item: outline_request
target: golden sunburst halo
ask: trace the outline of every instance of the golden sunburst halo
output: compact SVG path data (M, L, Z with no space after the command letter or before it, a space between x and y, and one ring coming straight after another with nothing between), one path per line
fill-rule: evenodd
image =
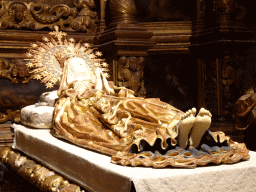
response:
M40 74L36 74L34 77L34 79L40 80L42 77Z
M50 37L42 37L43 42L39 42L31 44L31 48L29 50L26 55L29 61L26 65L31 69L30 73L32 73L33 78L39 80L46 85L47 88L51 88L60 81L62 73L62 69L59 63L56 58L57 53L73 54L74 56L78 56L84 59L88 65L91 70L95 73L96 68L101 68L103 72L107 70L104 68L109 66L104 62L104 60L99 58L103 54L97 50L94 54L94 49L87 43L81 44L80 42L76 44L74 38L67 39L65 38L67 34L61 31L59 31L58 27L55 27L55 31L49 33ZM108 73L104 73L106 77L110 77Z
M46 85L47 88L52 88L53 86L54 85L50 82L47 82Z
M33 67L33 63L29 62L25 65L27 65L27 67L32 68Z
M104 62L103 61L102 66L105 68L109 67L108 66L108 64Z

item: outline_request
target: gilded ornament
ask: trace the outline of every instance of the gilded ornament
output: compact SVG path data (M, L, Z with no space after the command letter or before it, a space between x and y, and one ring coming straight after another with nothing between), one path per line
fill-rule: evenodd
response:
M96 12L95 11L91 11L95 8L95 5L94 0L73 0L73 4L79 9L81 9L81 10L73 20L71 23L72 30L73 29L77 31L84 31L95 32L96 30L96 26L95 22L98 20L98 16Z
M19 152L13 150L9 147L5 147L0 150L0 160L5 164L11 167L16 173L20 175L31 183L35 185L40 189L43 191L52 192L64 191L69 192L83 192L85 191L81 191L79 186L72 184L69 183L69 181L58 175L52 171L44 167L32 160L31 160L24 156L21 156Z
M0 18L1 28L29 29L36 30L40 30L44 28L52 29L56 25L60 26L61 29L67 31L72 31L95 32L96 29L97 13L91 10L95 7L91 6L86 5L94 3L93 0L85 0L87 1L79 0L79 4L70 2L63 3L55 1L36 2L32 1L20 2L22 1L1 1ZM74 5L78 5L75 8ZM78 9L80 10L78 13Z
M1 149L0 152L0 160L4 163L6 163L8 159L8 155L11 150L11 148L9 147L5 147Z
M1 1L0 4L0 18L4 13L6 8L5 5L4 1Z

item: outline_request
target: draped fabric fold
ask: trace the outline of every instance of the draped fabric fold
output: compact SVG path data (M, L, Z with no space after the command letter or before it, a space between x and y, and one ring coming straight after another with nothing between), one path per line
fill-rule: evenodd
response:
M170 137L172 146L177 144L176 139L178 131L177 125L183 112L166 103L162 102L158 99L148 99L132 97L120 97L117 92L113 95L108 95L104 94L100 91L96 91L91 83L91 87L92 88L79 95L71 94L69 93L75 90L69 89L62 91L62 96L56 104L55 107L55 124L54 128L55 132L55 136L65 138L78 145L90 148L109 155L113 155L118 151L129 151L129 147L133 144L139 144L141 139L145 140L152 145L158 137L163 141L161 146L164 150L167 146L166 140ZM125 88L121 89L119 87L118 92L126 91ZM88 91L92 94L88 96Z

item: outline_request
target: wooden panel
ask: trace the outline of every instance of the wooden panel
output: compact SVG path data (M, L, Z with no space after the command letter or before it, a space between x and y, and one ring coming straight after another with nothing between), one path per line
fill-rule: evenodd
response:
M11 130L11 124L0 124L0 149L7 146L12 146L14 138L14 134Z

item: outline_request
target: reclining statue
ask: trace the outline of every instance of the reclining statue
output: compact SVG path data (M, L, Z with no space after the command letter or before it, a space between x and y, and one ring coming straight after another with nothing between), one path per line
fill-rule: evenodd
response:
M55 136L65 138L79 145L85 145L89 148L97 148L100 152L112 155L119 151L129 151L131 146L135 144L139 147L142 138L152 146L157 138L162 139L162 149L166 148L169 140L172 146L178 145L182 148L186 148L189 140L192 147L198 147L200 141L205 132L209 127L211 122L211 116L210 112L202 108L196 117L196 109L194 108L185 113L168 104L163 102L158 99L147 99L136 97L135 98L132 91L123 87L115 87L112 83L111 86L100 69L97 69L96 74L92 74L85 61L81 58L71 56L64 61L63 71L63 75L58 93L60 98L55 106L54 125ZM187 137L191 129L190 138ZM178 135L178 128L180 131Z
M236 162L242 159L245 160L249 158L248 151L244 145L232 143L223 133L212 133L206 130L210 127L211 121L211 113L202 107L196 116L196 108L193 108L185 113L170 105L155 98L145 98L135 97L133 91L123 87L117 87L111 82L107 81L99 60L94 58L101 53L93 54L88 45L82 48L77 51L78 47L64 41L62 42L60 36L56 36L59 42L48 44L54 40L46 41L49 49L55 44L55 52L50 55L53 60L57 61L62 71L58 93L59 98L55 105L53 124L53 136L67 140L79 146L112 156L112 162L117 164L137 166L140 165L158 167L174 166L175 167L194 167L198 165L204 165L212 162L218 164ZM38 69L43 68L41 64L33 64L34 70L38 75ZM42 81L47 82L46 75ZM38 46L34 46L35 50L39 50ZM48 66L48 71L53 69ZM36 59L40 57L35 54ZM48 79L48 84L52 81ZM94 62L94 68L91 66ZM35 51L33 53L40 53Z

